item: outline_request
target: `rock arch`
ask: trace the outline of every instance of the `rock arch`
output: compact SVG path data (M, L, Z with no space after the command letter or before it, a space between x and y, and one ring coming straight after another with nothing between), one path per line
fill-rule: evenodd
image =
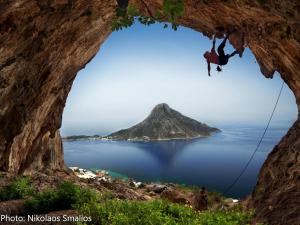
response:
M77 72L85 66L99 50L101 45L111 32L111 21L115 14L116 2L109 0L50 0L46 1L32 0L3 0L0 4L0 169L13 173L28 173L38 170L63 170L64 166L62 145L59 133L61 118L67 96ZM245 34L245 39L256 58L265 77L271 78L274 72L278 71L284 80L296 96L297 106L300 111L300 4L298 0L273 1L231 0L185 0L185 13L178 21L179 24L196 30L203 33L209 37L217 30L236 28ZM259 175L258 183L249 200L250 206L256 207L257 219L271 224L298 224L300 212L300 121L298 115L298 119L268 157ZM130 2L138 7L143 14L147 15L162 7L162 0L131 0Z

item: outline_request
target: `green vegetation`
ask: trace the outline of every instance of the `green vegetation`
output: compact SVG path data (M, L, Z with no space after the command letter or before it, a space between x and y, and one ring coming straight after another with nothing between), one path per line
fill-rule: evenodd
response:
M254 213L253 211L245 212L238 208L233 209L221 211L206 211L200 214L199 224L212 225L250 225Z
M84 204L79 207L79 212L83 215L92 217L92 221L91 224L111 225L124 224L122 225L159 224L180 224L199 225L203 224L212 225L245 225L250 223L253 213L251 212L244 212L239 208L226 211L214 211L196 212L189 207L160 200L148 201L132 201L124 200L110 199L108 200L103 200L99 202L93 201Z
M27 177L23 177L18 179L17 179L12 182L7 186L0 188L0 201L3 201L12 200L25 198L34 194L35 193L35 189L32 185L30 179Z
M27 214L41 214L59 210L74 209L84 216L91 216L93 222L83 223L79 223L79 225L86 225L91 224L100 225L115 225L119 224L128 225L166 224L213 225L249 225L253 216L253 211L246 212L237 207L229 210L216 211L210 210L202 212L198 212L194 210L189 206L172 203L165 200L141 201L122 200L116 199L114 194L109 192L99 193L88 188L81 187L69 182L62 182L54 189L49 189L42 192L37 192L33 186L29 178L23 177L15 180L7 186L0 189L0 200L2 201L21 198L26 199L25 204ZM212 203L223 199L221 194L214 192L208 192L208 201ZM195 187L178 186L183 189L188 190L196 190Z
M38 193L34 195L30 198L26 200L25 205L28 213L32 214L45 213L52 211L75 208L84 203L89 202L96 197L96 193L89 189L80 187L69 182L61 182L56 189L47 190L43 192Z
M183 15L184 9L184 5L183 0L164 0L163 7L161 12L155 12L155 15L145 16L141 15L141 14L133 5L129 5L126 9L122 8L117 8L115 17L112 22L112 30L115 31L121 30L129 27L133 24L136 18L141 24L148 26L157 22L169 21L171 23L174 30L177 30L178 26L176 22L179 17ZM167 23L164 23L164 28L168 27Z
M127 9L117 8L116 12L116 16L113 18L112 23L112 30L115 31L122 30L123 28L127 28L131 26L134 22L134 19L138 14L135 8L130 5L129 5Z
M183 15L184 9L184 4L182 0L164 0L163 5L163 13L166 17L167 15L168 21L170 21L172 24L172 28L175 30L177 30L178 25L176 24L176 20L181 16Z

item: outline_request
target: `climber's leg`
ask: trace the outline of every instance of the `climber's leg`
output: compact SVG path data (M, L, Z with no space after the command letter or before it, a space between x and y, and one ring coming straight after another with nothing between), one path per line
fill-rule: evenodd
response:
M238 54L238 51L235 50L235 51L231 53L228 57L228 58L232 57L237 54Z
M228 38L228 37L227 35L219 46L218 49L218 53L220 57L224 57L225 55L224 48L226 44L226 42Z

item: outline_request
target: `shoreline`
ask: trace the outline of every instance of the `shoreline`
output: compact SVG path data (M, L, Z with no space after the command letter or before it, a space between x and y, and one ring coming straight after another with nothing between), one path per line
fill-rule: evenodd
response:
M94 182L101 182L102 184L106 184L113 185L117 183L131 189L135 191L142 190L146 190L151 193L149 195L153 197L158 194L159 196L166 191L175 190L180 196L188 199L192 195L199 193L199 191L204 189L208 194L213 195L217 195L225 201L230 202L233 204L237 204L242 200L240 199L233 198L229 196L225 196L221 193L216 191L206 189L205 187L201 187L199 186L182 184L178 183L164 182L151 181L149 182L137 181L132 178L126 176L122 177L114 177L110 175L110 172L120 174L115 172L102 169L94 169L96 170L90 169L90 170L77 167L68 167L73 171L75 175L81 179L88 181L89 183ZM182 194L187 192L191 193L189 195L184 197ZM169 196L165 196L166 198L171 197Z
M148 138L142 139L123 139L113 138L106 136L100 137L102 136L96 137L95 136L95 135L92 136L78 135L78 137L74 136L74 138L72 138L73 136L64 137L63 136L62 141L78 141L83 140L96 141L100 140L105 141L116 141L141 142L149 142L154 141L152 142L158 141L156 142L163 141L184 140L191 140L196 139L207 138L212 136L216 133L219 133L223 131L216 131L211 134L207 135L200 135L193 137L182 137L174 138L156 139L146 139ZM86 137L81 137L84 136Z

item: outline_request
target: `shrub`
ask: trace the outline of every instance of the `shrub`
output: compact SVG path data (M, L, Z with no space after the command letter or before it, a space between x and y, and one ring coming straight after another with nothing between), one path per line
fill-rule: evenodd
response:
M25 205L27 213L31 214L35 214L46 213L54 210L58 210L62 209L60 205L59 197L57 192L52 190L49 190L42 192L35 195L34 197L27 200L26 199Z
M20 199L25 198L34 194L36 190L35 189L32 185L32 184L29 178L27 177L23 177L18 179L17 179L11 183L7 186L0 188L0 201L5 201L9 200Z
M52 211L68 209L71 209L84 203L92 200L96 195L92 190L85 188L80 187L69 182L63 182L58 185L57 189L47 190L43 192L38 193L24 203L28 213L32 214L45 213Z
M138 13L134 6L129 5L127 9L119 8L117 8L116 12L116 16L113 18L111 26L112 26L112 30L115 31L122 30L123 28L127 28L131 26L134 22L134 18L138 15Z
M163 14L173 23L183 14L184 10L184 5L183 0L164 0L163 5Z

